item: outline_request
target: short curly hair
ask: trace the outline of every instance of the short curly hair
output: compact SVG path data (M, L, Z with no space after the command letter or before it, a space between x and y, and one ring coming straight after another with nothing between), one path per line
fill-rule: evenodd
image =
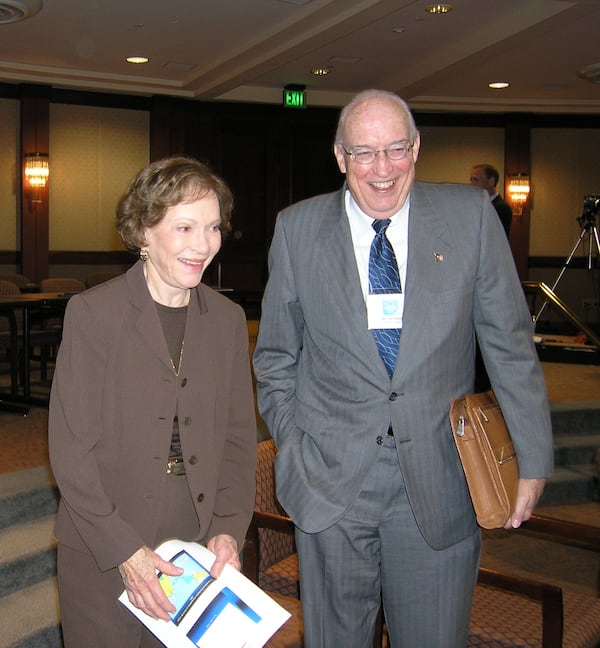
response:
M226 183L205 164L189 156L176 155L147 164L129 184L117 207L116 218L117 230L123 242L130 251L137 253L145 245L144 230L155 226L161 221L170 207L199 200L212 191L217 197L220 209L221 231L224 236L231 231L231 215L233 208L233 196Z

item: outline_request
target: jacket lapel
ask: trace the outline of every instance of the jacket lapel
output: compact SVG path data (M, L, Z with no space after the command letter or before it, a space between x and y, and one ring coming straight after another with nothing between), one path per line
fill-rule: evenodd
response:
M132 304L136 314L136 328L142 340L146 343L149 353L155 356L167 367L171 370L171 361L155 304L148 289L143 272L143 261L138 261L127 273L127 277L129 293L129 299Z
M370 366L379 367L387 377L387 372L378 352L372 333L368 328L366 307L359 278L350 227L345 211L345 195L346 185L342 189L336 196L337 200L333 201L331 210L323 215L319 235L316 240L317 254L322 275L326 279L330 293L331 303L336 304L339 310L339 322L348 329L355 340L358 354L371 358Z
M415 182L410 195L410 203L407 271L402 333L396 371L397 377L404 375L410 370L411 364L418 361L419 351L423 343L423 325L431 308L431 291L423 289L438 283L439 264L443 262L444 252L448 253L449 242L448 231L448 220L445 214L437 210L428 198L423 185Z

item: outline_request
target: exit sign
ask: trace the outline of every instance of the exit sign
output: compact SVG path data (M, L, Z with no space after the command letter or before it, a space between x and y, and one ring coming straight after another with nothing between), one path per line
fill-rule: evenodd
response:
M283 94L283 103L284 107L289 108L306 108L306 93L304 90L292 89L284 89Z

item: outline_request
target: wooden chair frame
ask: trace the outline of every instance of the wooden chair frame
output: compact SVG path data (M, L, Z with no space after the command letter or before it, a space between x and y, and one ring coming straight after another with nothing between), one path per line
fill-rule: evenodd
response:
M490 586L506 591L522 595L541 603L542 625L542 648L562 648L563 636L563 597L561 588L534 580L521 578L481 567L479 571L478 584Z
M8 322L8 331L2 334L6 336L6 344L1 347L7 351L10 368L11 382L11 396L16 397L18 393L18 367L19 363L18 352L18 329L16 319L12 309L0 310L0 317L5 318Z

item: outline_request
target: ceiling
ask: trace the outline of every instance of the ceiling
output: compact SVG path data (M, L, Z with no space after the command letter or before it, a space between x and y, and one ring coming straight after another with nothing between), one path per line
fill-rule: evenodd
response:
M340 106L361 89L376 87L398 92L415 110L436 111L508 111L600 114L600 0L452 0L453 11L435 16L424 11L428 0L42 0L0 0L0 19L29 4L44 4L38 12L21 21L0 23L0 83L39 83L61 88L148 95L165 95L200 100L223 100L280 103L285 84L305 84L309 105ZM124 60L128 55L147 55L149 63L135 66ZM578 77L577 71L588 66L595 72L595 83ZM315 77L309 71L316 66L331 68L330 75ZM511 85L503 90L488 89L488 82L507 81Z

